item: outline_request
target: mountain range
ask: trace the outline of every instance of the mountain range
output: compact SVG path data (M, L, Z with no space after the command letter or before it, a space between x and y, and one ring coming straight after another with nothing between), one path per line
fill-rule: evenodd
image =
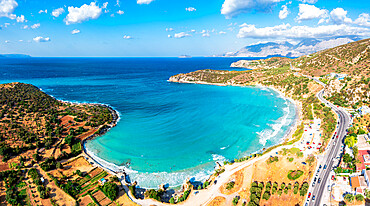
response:
M298 57L314 53L323 50L360 40L357 36L343 36L341 37L326 39L307 38L302 40L296 44L291 43L287 41L281 42L272 42L260 43L247 46L242 48L238 51L234 52L228 52L224 54L218 56L229 57L272 57L276 56L285 57Z

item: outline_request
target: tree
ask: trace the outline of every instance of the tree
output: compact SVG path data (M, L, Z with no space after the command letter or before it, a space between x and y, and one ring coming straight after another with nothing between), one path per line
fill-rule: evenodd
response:
M345 155L344 153L343 160L344 162L348 164L348 163L352 162L352 158L347 152Z
M269 192L265 191L262 198L265 200L268 200L270 197L271 196Z
M344 143L350 148L352 148L357 142L357 137L353 136L349 135L351 136L347 136L345 139Z
M175 204L175 200L174 197L171 197L170 201L168 201L172 204Z
M312 154L308 156L306 160L307 164L308 162L310 166L315 160L314 154L313 156Z
M206 188L209 184L208 180L207 182L206 180L203 184L203 188Z
M346 194L344 197L345 200L349 202L353 202L354 198L355 197L351 194Z
M364 196L361 194L357 194L355 197L357 201L363 201L364 200Z
M359 147L355 146L352 148L354 157L356 158L358 154L358 148Z
M232 202L234 206L236 206L238 204L239 198L237 195L236 197L234 197Z
M279 189L277 192L277 193L280 197L282 193L282 189Z
M365 189L365 197L368 199L370 199L370 190Z
M119 189L117 185L118 184L116 184L112 182L108 182L104 184L101 189L102 189L103 193L110 199L113 201L114 200L115 200L118 195Z

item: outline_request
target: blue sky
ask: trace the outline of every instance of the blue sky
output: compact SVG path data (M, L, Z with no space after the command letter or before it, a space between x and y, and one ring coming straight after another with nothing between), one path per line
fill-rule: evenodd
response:
M184 55L201 56L219 54L231 51L235 51L249 44L267 41L284 41L297 42L304 38L328 38L338 36L357 35L364 39L370 37L370 1L366 0L351 1L347 0L191 0L99 0L95 1L87 0L67 0L63 1L39 0L0 0L0 53L20 53L35 56L70 56L74 57L97 56L175 56Z

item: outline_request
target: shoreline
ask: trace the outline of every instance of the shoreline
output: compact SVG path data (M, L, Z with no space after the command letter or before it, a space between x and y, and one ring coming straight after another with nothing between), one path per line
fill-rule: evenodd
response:
M93 134L81 141L83 149L83 153L85 157L93 167L97 166L113 174L123 178L123 180L126 180L125 175L126 177L126 171L129 171L133 173L138 173L138 171L131 170L124 166L120 166L108 161L101 158L96 154L88 149L85 144L88 141L103 135L116 125L119 120L119 113L108 105L96 103L76 103L79 104L92 104L101 105L109 108L113 115L116 115L118 118L112 121L110 125L115 125L104 129L100 134ZM278 143L269 146L261 149L250 154L250 155L255 154L262 153L272 147L275 147L291 139L298 126L301 121L301 106L299 102L292 99L276 88L269 86L259 85L261 84L253 85L245 85L223 84L203 82L191 82L183 81L179 82L167 80L168 82L183 83L204 84L208 85L223 86L255 87L266 88L274 91L279 94L280 97L293 104L295 108L295 115L294 121L290 127L286 131L283 136ZM207 176L207 180L212 177L213 171L212 174ZM140 187L146 189L154 189L147 187ZM181 186L181 185L170 187L175 188ZM217 165L218 160L214 163ZM76 104L72 102L68 102L68 103ZM186 182L186 179L183 181Z

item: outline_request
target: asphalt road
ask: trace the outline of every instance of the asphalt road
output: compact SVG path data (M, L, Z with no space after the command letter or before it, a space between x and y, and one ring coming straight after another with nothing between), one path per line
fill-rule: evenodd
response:
M315 205L324 205L319 203L321 203L324 192L328 192L327 183L331 177L330 176L331 171L333 171L333 167L335 163L335 158L340 156L341 150L340 152L341 146L344 146L344 138L346 134L346 130L350 123L350 119L344 110L334 105L327 101L323 97L323 90L316 94L320 101L324 103L332 109L339 117L339 123L336 130L338 138L334 137L334 139L331 139L330 144L322 160L322 161L318 164L322 166L318 173L318 167L316 168L313 179L316 177L315 186L312 186L313 180L310 184L310 189L307 191L312 193L309 199L307 194L307 196L305 205L310 205L308 206ZM325 85L320 81L316 79L308 77L323 85ZM320 183L318 183L318 178L322 179ZM325 164L327 166L325 170L324 168ZM313 196L315 196L315 200L313 200Z

